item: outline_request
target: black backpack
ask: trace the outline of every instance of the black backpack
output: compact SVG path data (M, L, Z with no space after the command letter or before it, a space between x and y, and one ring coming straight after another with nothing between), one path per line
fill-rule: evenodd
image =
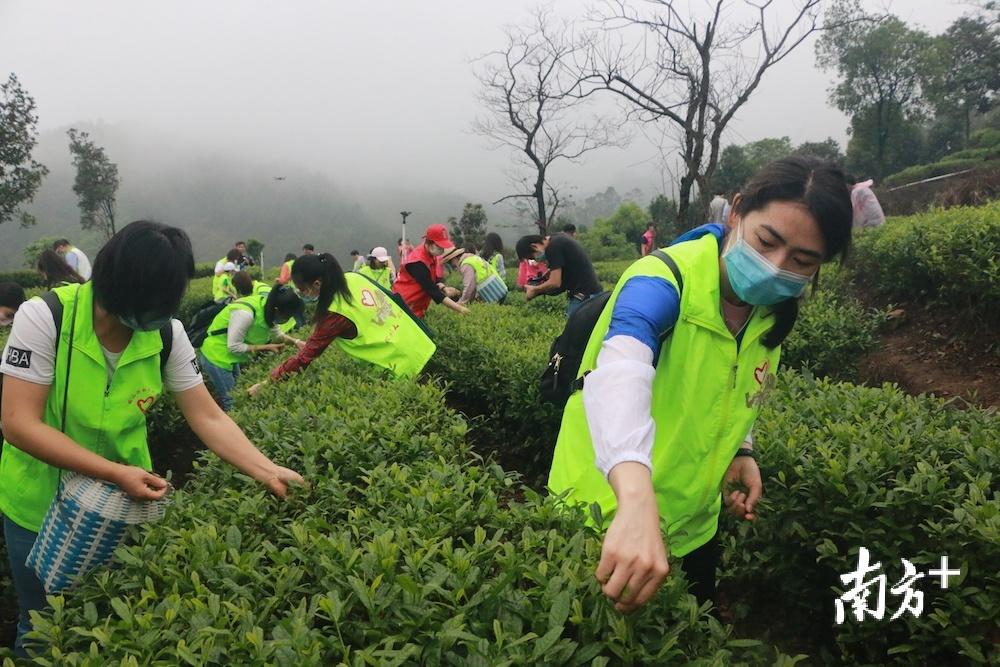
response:
M212 301L206 303L195 312L190 321L185 328L192 345L196 349L200 348L208 336L220 333L219 331L209 332L208 329L214 319L231 301L228 299L220 302Z
M539 391L544 401L563 407L571 394L583 387L585 377L578 377L582 357L598 320L611 296L611 292L604 292L591 298L577 309L568 319L562 332L553 342L550 348L550 359L539 380ZM681 272L672 258L660 249L650 253L669 267L677 282L678 294L682 294L683 282ZM671 330L661 333L661 343L670 334Z

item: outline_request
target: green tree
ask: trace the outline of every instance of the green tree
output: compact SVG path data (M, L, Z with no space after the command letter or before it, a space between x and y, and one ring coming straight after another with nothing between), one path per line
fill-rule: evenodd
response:
M875 109L868 109L857 114L851 119L850 136L847 151L847 168L860 177L874 176L880 180L879 174L890 175L909 166L923 162L925 153L924 130L920 119L879 114ZM891 130L888 136L890 141L880 146L876 140L882 127L887 125Z
M665 245L664 241L674 238L682 232L677 223L676 219L677 211L677 205L675 201L660 193L650 203L647 210L649 220L653 222L658 245Z
M752 171L751 175L769 162L792 154L795 150L788 136L777 138L766 138L746 144L744 148L747 159L751 166Z
M995 23L980 16L963 16L950 25L945 32L934 40L932 52L932 65L925 83L926 95L937 116L959 119L962 131L962 147L967 147L974 114L987 112L998 103L998 93L1000 89L1000 34Z
M795 148L794 153L800 155L815 157L832 162L840 166L844 165L846 158L838 142L832 138L827 138L826 140L818 142L804 142Z
M23 250L23 255L26 267L30 269L35 269L39 257L44 250L53 248L53 243L61 238L57 236L44 236L25 246Z
M721 153L718 167L713 178L713 192L722 192L729 193L738 191L752 174L753 169L743 146L732 144L725 147Z
M852 142L860 141L872 157L871 173L879 180L894 169L889 164L889 154L895 141L905 139L900 133L907 121L921 119L923 104L920 84L928 65L931 39L926 33L911 28L894 16L881 18L864 14L856 0L840 0L829 8L829 22L838 26L823 33L816 46L817 61L823 69L835 69L840 79L831 91L831 102L840 110L852 116ZM864 115L864 122L854 122L859 115ZM859 136L861 130L868 136Z
M115 218L116 196L120 181L117 166L109 160L103 148L92 142L88 133L71 128L67 133L70 140L70 149L77 172L73 190L78 196L78 203L81 213L81 226L85 229L98 229L108 240L116 233Z
M246 242L247 250L247 254L256 261L258 265L262 265L262 253L265 246L261 241L255 238L248 238Z
M449 217L448 222L451 228L451 234L455 243L467 247L474 246L478 248L482 247L485 238L487 221L488 219L482 204L465 203L461 218Z
M0 85L0 224L18 217L23 228L34 224L34 217L20 209L22 205L32 200L48 170L45 166L32 158L32 152L37 142L37 120L35 101L21 86L15 74L11 73L6 83Z

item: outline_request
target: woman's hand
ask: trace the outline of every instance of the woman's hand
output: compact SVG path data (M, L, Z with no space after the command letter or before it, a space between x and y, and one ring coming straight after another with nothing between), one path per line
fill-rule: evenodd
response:
M275 495L282 498L286 497L291 485L304 486L306 482L300 474L290 469L275 465L270 474L262 479L258 480L265 486Z
M253 385L248 389L248 393L251 397L255 397L263 386L268 382L266 380L260 382Z
M624 462L612 468L609 478L618 499L618 508L604 539L600 563L595 574L606 596L613 600L618 611L626 613L634 611L649 601L669 574L669 565L661 531L657 504L648 468L636 462Z
M305 341L298 339L294 339L294 344L299 350L304 349L306 345L306 341Z
M274 352L281 351L283 344L281 343L270 343L254 346L254 350L260 352Z
M137 500L157 500L163 497L168 492L170 485L168 481L154 474L136 466L121 465L111 481L117 485L131 497Z
M730 464L724 476L724 483L730 485L736 483L746 488L747 492L737 489L723 495L723 500L729 512L735 517L750 521L754 521L757 515L753 512L757 503L763 492L763 487L760 471L757 463L751 456L736 456Z

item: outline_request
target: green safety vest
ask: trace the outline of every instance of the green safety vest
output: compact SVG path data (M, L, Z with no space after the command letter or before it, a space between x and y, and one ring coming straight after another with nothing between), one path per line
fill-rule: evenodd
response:
M489 263L499 275L500 269L500 262L503 256L499 253L496 253L490 258Z
M492 263L488 262L478 255L470 254L461 261L461 265L467 265L472 267L475 271L477 285L482 283L491 275L500 275Z
M351 298L350 302L338 293L329 306L329 311L349 319L357 328L357 335L354 339L336 338L337 345L349 355L389 370L396 378L413 377L420 373L435 351L436 346L415 321L385 292L362 275L353 273L344 273Z
M666 520L671 553L680 557L703 545L717 532L721 485L724 474L754 422L765 399L773 391L781 347L769 351L760 339L772 327L774 319L770 308L755 308L739 346L723 321L720 309L718 242L711 234L665 249L677 263L684 281L679 318L670 336L663 342L653 382L651 414L656 426L652 457L652 479L661 518ZM617 504L613 490L597 466L580 390L569 397L563 416L548 482L553 494L570 490L568 502L599 503L608 524ZM656 276L678 284L667 265L652 255L636 261L620 278L589 340L580 368L580 374L595 368L597 356L608 331L614 305L625 282L633 276Z
M388 266L377 269L372 269L370 265L366 264L359 269L358 273L367 277L386 288L390 290L392 286L391 281L391 274Z
M230 318L234 309L247 310L253 314L255 320L247 331L244 341L247 345L259 345L269 342L270 329L264 318L264 306L267 295L251 295L239 299L225 306L213 319L207 330L207 335L201 347L202 353L209 362L218 367L231 370L233 365L248 362L250 354L234 354L228 348L227 334Z
M272 289L272 285L261 281L253 281L253 286L252 295L262 296L261 295L265 296L269 294Z
M109 384L105 359L98 339L94 331L92 282L53 289L64 306L60 336L57 340L54 377L45 405L43 420L49 426L60 430L63 396L66 389L70 334L73 327L74 297L77 301L68 389L65 433L77 444L109 460L151 470L151 460L147 444L146 415L162 392L160 357L163 343L159 332L134 331ZM0 459L0 511L21 527L37 533L45 514L55 497L61 471L33 457L5 441Z
M274 287L270 284L259 281L253 281L253 295L265 297L263 303L266 303L266 298ZM296 328L297 324L294 318L289 318L286 322L278 324L277 325L282 332L287 334Z
M212 286L214 300L218 301L235 294L232 284L232 278L227 272L213 277Z

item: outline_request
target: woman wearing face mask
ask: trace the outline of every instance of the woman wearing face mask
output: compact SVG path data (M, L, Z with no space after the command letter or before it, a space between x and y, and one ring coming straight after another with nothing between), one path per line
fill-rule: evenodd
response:
M664 519L671 552L682 557L684 569L700 602L715 596L715 572L721 551L715 539L721 499L734 516L753 521L762 486L750 432L762 404L774 386L781 344L795 323L800 295L821 264L846 253L851 237L852 207L844 175L834 166L811 158L793 157L768 164L746 185L725 225L709 224L682 235L666 252L679 269L680 285L669 265L654 255L635 262L620 279L589 340L579 371L585 375L582 391L573 392L566 406L548 482L554 494L569 490L568 502L599 503L604 517L610 517L596 576L620 611L630 611L648 602L670 570L660 524ZM720 490L724 482L741 484L747 491Z
M200 359L203 368L224 411L230 411L233 401L231 393L239 377L242 364L248 361L252 353L259 352L280 351L285 343L298 345L300 349L305 346L305 342L286 335L282 328L302 311L302 301L290 287L281 286L254 294L251 278L244 272L236 272L233 283L242 294L240 298L224 307L215 317L207 329L207 335L201 349ZM269 342L272 338L278 342Z
M447 230L443 225L435 224L428 227L422 244L410 252L401 266L397 280L393 285L393 291L401 296L412 312L419 318L423 318L432 300L462 314L468 314L468 309L455 301L461 292L443 284L443 272L438 259L448 250L454 247Z
M20 308L0 365L4 378L2 418L5 439L0 465L0 511L4 516L4 533L20 612L16 650L23 655L22 637L30 628L29 612L45 605L42 584L25 563L44 516L55 496L62 469L114 483L136 500L159 500L167 491L167 481L150 472L151 460L147 444L146 415L164 389L169 390L194 433L218 456L282 497L290 484L303 482L298 473L275 464L255 448L235 423L223 413L205 389L192 347L180 322L172 319L195 269L190 241L183 230L142 220L124 227L107 242L95 259L91 282L58 287L49 296L26 301ZM60 317L59 335L55 318Z
M359 274L353 272L345 273L331 254L302 256L294 261L292 280L305 301L316 305L315 330L297 355L286 360L271 372L270 381L278 381L290 374L303 370L333 342L346 354L387 370L398 378L413 377L419 374L436 349L421 322L396 302L390 293ZM265 381L250 387L251 396L258 393Z

